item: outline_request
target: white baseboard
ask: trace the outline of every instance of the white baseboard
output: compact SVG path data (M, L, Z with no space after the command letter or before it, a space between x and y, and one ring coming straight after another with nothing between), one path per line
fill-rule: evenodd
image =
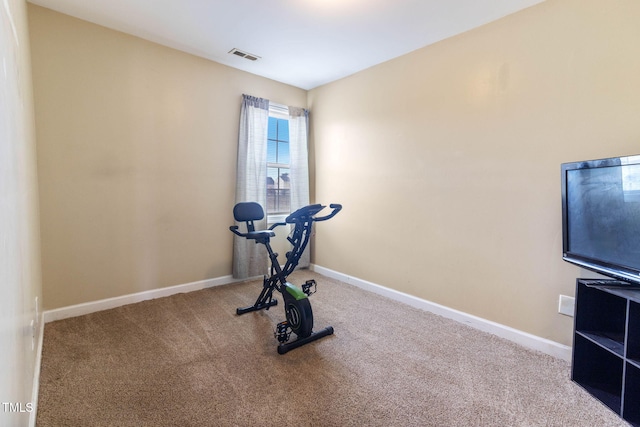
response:
M100 311L114 308L147 300L169 296L180 293L186 293L216 286L249 280L252 279L234 279L231 275L167 287L116 297L85 303L44 311L43 315L45 323L88 314Z
M435 303L389 288L332 270L324 267L312 264L309 268L324 275L406 304L465 324L479 330L493 334L524 346L567 361L571 361L571 347L488 320ZM229 275L185 284L162 288L81 304L45 311L43 315L43 323L74 317L152 299L169 296L180 293L190 292L221 285L243 281L233 278Z
M311 269L323 275L406 304L416 308L436 314L465 324L482 331L490 333L521 345L567 361L571 361L571 347L543 338L494 322L407 294L396 290L385 287L317 265L312 265Z

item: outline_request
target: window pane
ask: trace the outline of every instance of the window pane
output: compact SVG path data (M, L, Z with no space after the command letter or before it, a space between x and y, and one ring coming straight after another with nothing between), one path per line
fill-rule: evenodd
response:
M267 162L269 163L273 163L277 162L277 143L276 141L268 140L267 151Z
M289 171L288 167L280 168L275 165L288 165L290 162L289 139L289 124L287 119L278 119L270 116L268 126L267 157L267 199L266 208L267 214L290 213L290 192Z
M266 206L267 213L273 212L277 212L277 203L278 181L279 181L278 174L278 168L268 167L267 170L267 201Z
M285 168L267 167L267 213L288 213L290 210L290 186L289 169Z
M278 124L277 139L281 141L289 141L289 124L288 120L284 119L278 119Z
M287 187L287 189L282 189L279 191L278 200L278 212L287 213L291 212L290 211L290 191Z
M268 139L277 139L277 119L273 117L269 117L268 124Z
M289 168L278 168L279 174L279 187L288 189L290 186Z
M288 165L290 162L289 147L289 143L287 142L280 142L279 140L278 145L278 150L277 163L286 164Z
M277 208L279 212L290 212L290 185L289 168L279 168L279 188L277 200L278 200L278 204Z
M272 167L268 167L267 170L267 187L270 188L278 188L279 176L279 168Z

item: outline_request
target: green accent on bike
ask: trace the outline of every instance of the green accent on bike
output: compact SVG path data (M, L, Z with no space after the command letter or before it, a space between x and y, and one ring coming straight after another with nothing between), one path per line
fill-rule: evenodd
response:
M286 291L297 300L302 300L308 297L307 296L301 289L290 283L286 283Z

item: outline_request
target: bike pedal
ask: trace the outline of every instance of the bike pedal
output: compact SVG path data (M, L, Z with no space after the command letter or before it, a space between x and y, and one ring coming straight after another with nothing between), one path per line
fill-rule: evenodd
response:
M311 296L313 294L317 291L317 285L314 279L310 280L307 280L305 284L302 285L302 290L307 296Z
M284 343L288 341L290 337L291 333L289 330L289 325L288 321L285 321L278 323L276 327L276 331L274 331L274 336L280 343Z

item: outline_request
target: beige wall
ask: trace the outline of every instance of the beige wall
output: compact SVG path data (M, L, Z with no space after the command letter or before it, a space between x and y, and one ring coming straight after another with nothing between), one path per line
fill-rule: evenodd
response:
M246 73L39 7L30 5L29 11L35 91L41 214L44 304L49 309L231 274L232 236L228 228L232 223L239 114L241 95L245 93L289 105L306 107L306 91Z
M559 166L560 162L639 153L640 73L640 4L634 1L550 0L523 12L313 90L308 93L35 6L29 6L36 106L43 257L44 298L47 309L230 274L232 236L228 231L233 201L238 112L242 92L312 109L312 194L317 202L344 204L344 212L317 230L314 260L317 264L569 345L572 319L556 313L559 294L574 295L574 279L584 272L561 261Z
M0 400L3 404L0 410L0 426L28 425L35 403L32 385L37 372L37 353L42 315L36 312L37 301L41 295L39 231L34 118L26 5L25 0L8 0L0 4L0 55L2 66L0 73Z
M308 104L312 112L317 201L344 203L344 212L317 231L315 263L570 346L572 319L557 313L559 294L573 295L575 278L584 272L561 261L560 162L640 153L640 1L550 0L488 25L310 91Z

